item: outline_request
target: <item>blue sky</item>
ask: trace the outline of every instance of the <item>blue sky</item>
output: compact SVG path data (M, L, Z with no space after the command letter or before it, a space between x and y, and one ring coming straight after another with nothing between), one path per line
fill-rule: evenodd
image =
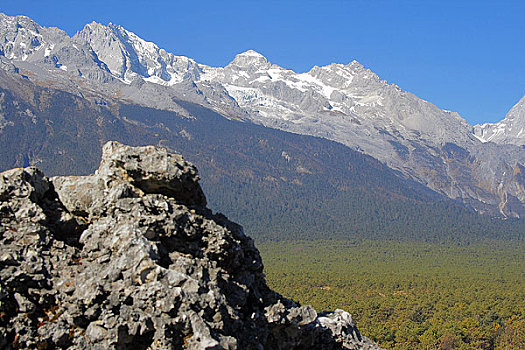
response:
M72 35L90 21L117 23L175 54L189 56L201 63L223 67L238 53L251 48L265 55L272 63L301 72L309 70L313 65L324 65L332 62L343 63L357 60L386 80L431 102L442 108L457 111L471 123L499 121L525 93L525 1L447 1L372 1L335 0L315 1L308 0L296 1L148 1L118 0L64 1L1 0L0 11L10 15L25 14L45 26L58 26Z

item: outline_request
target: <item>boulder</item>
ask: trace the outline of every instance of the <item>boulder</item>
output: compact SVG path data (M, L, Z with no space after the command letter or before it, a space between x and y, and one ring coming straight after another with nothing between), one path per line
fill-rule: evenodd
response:
M95 174L88 176L47 178L36 168L14 169L0 174L0 348L77 349L328 349L379 349L376 345L359 333L350 315L343 311L318 313L309 306L302 306L269 289L264 278L262 261L253 241L243 233L242 227L206 208L206 200L198 181L197 169L181 157L155 147L131 147L110 141L104 146L101 164Z

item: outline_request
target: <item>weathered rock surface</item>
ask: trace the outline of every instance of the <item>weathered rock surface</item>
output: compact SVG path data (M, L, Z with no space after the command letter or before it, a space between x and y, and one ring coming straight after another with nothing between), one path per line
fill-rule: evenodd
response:
M244 235L241 227L219 214L213 214L207 207L195 167L181 157L153 147L130 147L110 141L104 147L101 165L95 175L80 177L59 177L48 179L36 168L13 169L0 174L0 348L77 349L281 349L301 348L328 349L378 349L376 345L360 334L348 313L341 310L319 313L309 306L301 306L269 289L264 279L261 258L251 239Z

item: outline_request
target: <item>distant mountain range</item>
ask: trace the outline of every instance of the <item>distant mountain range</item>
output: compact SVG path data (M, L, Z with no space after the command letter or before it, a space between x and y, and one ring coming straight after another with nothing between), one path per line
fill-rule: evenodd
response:
M0 14L0 60L1 74L0 141L8 152L2 155L2 168L33 164L54 167L51 172L76 171L69 168L67 159L86 155L86 167L75 172L87 173L97 164L100 146L110 138L129 143L153 143L181 149L200 158L199 150L186 147L183 141L193 142L211 132L215 139L225 136L239 151L249 164L246 147L254 147L245 132L256 132L259 143L273 141L272 152L278 152L279 157L270 159L285 168L264 169L264 161L249 169L244 165L234 169L244 171L243 176L254 177L262 187L265 181L283 183L277 169L292 169L297 178L284 177L292 189L314 172L318 182L323 181L313 165L316 161L326 163L320 155L329 146L332 165L347 171L339 176L348 176L348 155L357 159L361 153L369 155L385 165L380 172L399 179L406 188L428 188L429 198L448 197L480 212L502 217L525 217L525 118L524 97L500 123L471 126L455 112L445 111L383 80L357 62L316 67L305 73L297 73L272 64L263 56L252 50L240 54L224 68L202 65L187 57L171 54L118 25L91 23L71 38L58 28L44 28L25 16L10 17ZM282 143L292 146L294 137L287 133L315 136L334 141L345 146L335 146L315 138L300 139L302 161L298 161ZM207 167L192 159L202 169L210 169L210 176L233 170L217 164L211 154L219 149L228 150L225 144L208 153ZM221 130L189 130L189 124L207 128L204 115L213 115L213 121L208 127L221 125ZM333 188L346 188L345 179L328 176L329 181L341 182ZM63 126L51 125L52 118L58 118ZM256 125L288 132L276 133ZM14 149L11 142L17 141L21 148ZM210 141L202 141L210 149L214 147ZM411 192L406 198L421 198ZM144 107L142 118L135 112ZM308 147L309 142L321 148ZM273 137L261 137L268 132Z

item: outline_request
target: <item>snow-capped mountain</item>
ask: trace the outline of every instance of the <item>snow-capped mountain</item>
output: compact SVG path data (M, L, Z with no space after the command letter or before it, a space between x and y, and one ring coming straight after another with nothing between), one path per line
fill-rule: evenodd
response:
M151 42L147 42L131 32L118 25L110 24L106 26L93 22L85 26L83 30L76 34L73 39L92 48L100 60L106 63L108 68L113 75L128 83L137 77L143 78L147 81L160 84L173 85L181 82L185 79L194 79L199 76L199 68L195 61L183 56L176 56L167 52Z
M303 134L318 136L337 141L371 155L407 176L437 191L472 204L482 210L484 204L497 205L504 215L508 214L507 188L516 181L508 175L514 173L513 169L525 160L525 152L514 147L502 148L493 144L483 144L472 132L472 127L456 113L443 110L383 80L356 61L346 64L332 64L322 67L315 67L305 73L296 73L273 64L257 52L251 50L237 55L230 64L223 68L201 67L202 73L196 83L211 82L220 83L250 117L252 121L270 127ZM520 186L511 192L521 200L525 199Z
M524 95L517 104L513 106L504 119L496 123L487 123L474 126L474 132L479 138L485 142L492 142L500 144L512 144L520 146L525 144L525 97Z
M270 63L261 55L251 50L237 55L230 64L223 68L202 67L203 71L198 82L208 81L221 83L241 107L248 112L252 120L267 126L329 138L363 150L368 153L383 153L380 158L387 163L401 167L395 160L396 147L391 142L406 139L430 142L438 145L447 142L470 144L478 142L470 133L471 126L456 113L443 111L433 105L382 80L378 76L355 61L345 65L336 63L322 67L315 67L305 73L296 73Z
M177 56L117 25L88 24L72 38L58 28L43 28L25 16L11 17L0 15L0 66L7 70L19 71L40 84L50 84L83 96L128 101L159 109L185 110L180 101L189 101L213 109L225 117L301 134L317 136L336 141L373 156L399 172L401 176L413 179L436 191L469 204L481 211L498 212L505 216L525 216L525 182L519 174L525 163L525 149L513 145L495 145L500 134L508 134L515 138L521 137L519 124L524 125L523 100L499 124L472 127L455 112L445 111L385 81L356 61L313 68L305 73L298 73L271 63L262 55L252 50L239 54L225 67L210 67L183 56ZM512 131L498 132L513 123Z
M70 39L65 32L57 28L43 28L29 18L24 16L10 17L0 13L0 33L2 40L0 42L0 47L3 56L9 59L15 59L24 61L30 57L37 57L42 60L47 57L51 57L51 53L54 49L57 43Z
M28 17L22 16L10 17L0 13L0 54L9 60L39 65L47 69L56 68L72 74L102 81L111 80L111 75L104 63L99 60L90 46L83 45L69 37L63 30L56 28L48 28L42 27Z

